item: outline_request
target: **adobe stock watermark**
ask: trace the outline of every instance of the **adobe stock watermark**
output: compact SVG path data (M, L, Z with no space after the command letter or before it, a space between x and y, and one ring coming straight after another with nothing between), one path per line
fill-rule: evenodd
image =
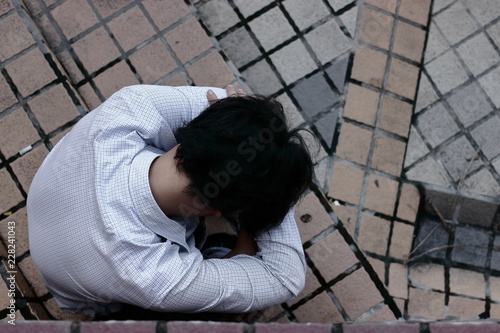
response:
M202 191L198 189L193 189L195 196L193 200L193 206L189 206L184 203L180 204L179 208L182 215L186 217L195 216L202 210L207 207L210 200L218 196L221 190L229 185L232 177L238 176L243 170L239 162L235 160L229 160L226 164L224 169L217 172L209 171L209 177L213 180L205 185ZM239 144L237 148L237 153L245 158L246 162L252 162L258 155L258 153L264 149L266 144L270 144L274 139L275 133L279 132L286 128L286 124L277 117L273 117L270 122L268 127L260 129L256 136L254 135L248 137Z
M7 307L8 312L7 316L8 318L7 322L12 325L15 325L16 317L16 276L17 272L16 259L16 222L10 220L7 224L7 237L6 241L8 257L7 255L7 266L9 277L5 280L7 280L7 296L9 300Z

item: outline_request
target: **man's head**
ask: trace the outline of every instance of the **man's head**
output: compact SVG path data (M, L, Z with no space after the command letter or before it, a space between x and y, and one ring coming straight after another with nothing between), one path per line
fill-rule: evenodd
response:
M224 217L238 212L240 223L250 232L257 232L268 229L280 223L291 207L296 203L311 184L313 176L313 164L303 139L297 131L288 129L282 106L276 100L258 96L238 96L217 100L196 118L178 131L177 138L180 145L175 156L178 170L186 175L191 180L186 192L195 195L206 204L221 212Z

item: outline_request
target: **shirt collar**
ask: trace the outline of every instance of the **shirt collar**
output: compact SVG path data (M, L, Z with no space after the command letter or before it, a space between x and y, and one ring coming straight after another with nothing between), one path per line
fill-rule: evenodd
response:
M165 215L156 202L151 191L149 183L149 169L153 161L165 152L152 146L148 146L134 157L131 165L129 179L129 189L136 212L141 222L155 233L169 240L182 246L189 251L189 247L186 241L186 225L182 222L173 220Z

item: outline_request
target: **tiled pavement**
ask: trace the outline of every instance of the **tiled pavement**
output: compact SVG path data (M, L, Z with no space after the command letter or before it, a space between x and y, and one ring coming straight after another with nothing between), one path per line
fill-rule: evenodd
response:
M430 0L368 0L358 3L346 0L304 1L293 0L273 1L216 0L185 2L179 0L157 1L43 0L0 1L0 180L2 184L0 230L4 245L8 245L9 221L15 222L17 263L16 288L17 319L84 319L62 313L38 278L29 254L25 201L31 178L46 154L75 122L121 87L132 84L199 85L224 86L233 82L252 92L275 95L287 108L293 126L308 128L319 138L317 176L317 185L298 207L297 217L309 265L306 288L297 299L268 310L263 321L304 322L383 321L399 318L420 319L500 317L500 270L471 269L467 258L476 254L466 250L456 265L450 265L451 250L447 249L441 259L439 251L432 251L432 263L416 264L409 259L415 228L420 236L433 222L416 222L421 195L414 183L402 177L405 155L415 104L422 105L421 97L415 102L429 20ZM5 283L0 286L0 318L8 315L8 262L0 270ZM453 226L457 238L475 228ZM441 11L448 2L435 0L433 12ZM496 255L490 247L486 254L492 264ZM426 61L422 77L432 75ZM6 248L2 246L0 256L7 258ZM430 249L429 240L419 249ZM460 52L458 43L452 52Z

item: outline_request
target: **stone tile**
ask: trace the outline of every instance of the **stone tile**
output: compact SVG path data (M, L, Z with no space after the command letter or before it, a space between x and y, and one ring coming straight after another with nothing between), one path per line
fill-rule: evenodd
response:
M339 141L336 147L336 155L341 158L363 165L366 165L372 137L372 132L355 125L344 122L340 129Z
M406 155L404 165L404 167L407 167L422 157L426 155L429 151L426 144L424 142L417 131L414 126L410 126L410 132Z
M389 12L394 13L396 12L397 2L397 0L367 0L364 2Z
M399 15L403 17L425 26L427 23L429 12L430 10L431 0L412 1L413 0L402 0L400 6Z
M301 136L304 138L306 145L311 153L311 156L314 163L316 163L320 160L327 157L328 155L320 143L319 140L316 135L312 132L310 127L306 126L303 131L300 132Z
M332 287L333 292L349 316L352 321L383 300L379 292L370 278L364 269L359 269ZM361 288L358 286L364 286Z
M99 98L96 94L94 90L90 85L89 82L78 89L78 91L80 95L84 100L86 105L88 106L90 110L92 110L98 107L101 103L100 99Z
M409 291L408 314L410 317L414 317L426 319L431 319L436 320L443 319L444 313L445 299L445 295L440 293L420 289L410 288Z
M477 28L469 14L467 12L465 7L459 2L455 2L454 4L435 16L433 17L434 21L439 27L447 39L451 44L455 44L462 40L477 30Z
M293 311L296 318L299 323L314 322L321 322L326 323L337 322L342 322L343 318L326 292L323 292L315 297L309 301L304 305Z
M349 63L349 57L345 57L335 62L328 68L325 71L333 82L335 86L339 91L340 93L344 93L344 88L346 81L347 71Z
M474 82L454 92L447 100L449 104L464 126L464 127L468 127L478 120L485 116L492 111L492 108L488 102L483 91L476 82Z
M389 269L389 288L388 290L390 295L394 297L398 297L406 299L408 298L408 271L407 266L396 263L391 263Z
M490 291L490 296L492 301L500 301L500 277L492 276L489 277Z
M459 55L474 76L477 76L491 67L499 61L500 57L483 32L466 41L457 48L457 51ZM481 49L481 53L477 51Z
M392 17L382 13L366 8L363 11L363 15L361 20L359 34L359 40L366 43L388 50L392 33L392 29L394 21Z
M495 43L497 47L500 47L500 22L497 22L486 29L487 34L492 38Z
M423 51L426 34L427 33L423 30L401 21L398 21L396 30L395 43L394 41L393 51L397 54L417 62L421 62Z
M382 87L387 58L385 54L359 45L356 49L352 71L351 78L367 83L376 87Z
M459 197L455 195L454 191L436 190L425 188L424 191L424 195L426 199L424 202L424 209L432 215L437 217L435 209L428 203L431 201L441 214L445 220L451 220L456 209L457 201ZM435 222L439 221L436 218Z
M177 64L161 41L158 39L131 55L129 58L133 66L146 84L153 84L161 78L172 71L177 68ZM161 62L157 60L161 58Z
M0 50L0 63L10 58L16 54L34 44L34 41L30 33L18 15L10 15L0 21L0 44L2 47Z
M339 101L339 97L334 93L321 72L319 72L314 75L301 81L294 87L291 90L293 94L306 116L312 118L321 112L331 107Z
M391 241L390 250L389 255L393 258L404 260L408 260L410 252L412 245L413 236L414 232L414 226L395 221L393 227Z
M500 133L497 128L500 128L500 119L498 116L494 116L487 121L470 131L474 139L481 149L481 150L488 159L491 160L499 154L500 154L500 145L498 145L500 138Z
M32 50L5 67L7 71L20 93L25 97L30 95L34 92L57 78L54 72L38 48Z
M190 14L190 10L182 0L169 0L168 2L164 1L152 0L146 0L142 2L146 10L153 20L160 31L170 26L182 18Z
M184 75L180 73L179 74L175 74L175 75L162 82L162 85L169 86L184 86L189 85L188 81L186 79L185 75Z
M450 291L457 294L462 295L475 297L485 299L485 283L483 274L476 272L464 269L450 268Z
M316 0L308 1L307 3L300 0L288 0L283 2L284 7L289 14L293 20L296 26L301 30L305 29L313 24L329 15L329 10L321 0Z
M133 7L107 24L113 35L125 52L127 52L155 34L153 27L148 22L146 18L138 7Z
M71 127L64 130L65 131L60 132L51 139L50 141L53 145L54 146L70 131L73 127L72 125Z
M400 60L393 58L390 66L388 80L387 89L399 95L407 98L413 100L415 99L419 70L418 68Z
M287 302L289 306L294 304L301 300L305 297L307 296L320 287L320 285L317 279L314 275L312 271L309 267L307 267L306 272L306 281L304 289L300 292L298 296Z
M31 257L28 257L18 263L18 267L21 269L22 273L29 283L38 297L45 295L49 292L43 283L38 273Z
M422 71L421 75L416 102L415 111L417 113L421 111L421 110L437 100L439 98L436 92L430 82L426 74Z
M424 216L422 220L419 221L417 232L414 243L412 259L422 254L424 258L429 258L444 259L446 254L446 247L448 244L449 235L443 227L442 225L437 226L440 222L433 220L426 216ZM427 237L430 233L432 235Z
M484 267L486 258L488 244L489 244L489 234L483 230L475 229L464 226L457 226L455 234L454 246L451 257L454 262L472 265L480 267Z
M332 207L339 220L344 226L350 234L354 238L357 221L358 209L345 205L333 205Z
M53 87L39 95L29 102L29 106L45 132L49 133L68 122L76 118L79 114L77 107L62 84Z
M397 211L397 217L412 223L416 221L416 219L420 202L420 194L418 189L415 185L407 183L403 183Z
M467 74L459 62L456 56L450 50L427 64L426 67L427 71L439 90L443 95L465 82L468 78Z
M357 26L358 12L358 6L353 6L352 8L340 15L340 19L344 24L351 37L355 36L356 34L357 29L358 25ZM330 4L334 0L328 0ZM345 0L340 0L343 1L347 1Z
M247 64L261 55L261 53L248 32L245 28L241 27L222 38L219 42L221 46L224 51L238 68Z
M11 3L10 1L4 1L0 2L0 15L2 15L8 12L14 8Z
M120 56L120 53L109 36L103 28L99 28L73 44L72 46L76 54L89 74L93 73L111 62ZM99 53L94 51L99 48Z
M386 287L387 285L387 284L385 280L386 266L385 262L371 257L366 257L369 263L372 267L379 278L384 284Z
M465 0L464 3L468 7L472 14L479 22L483 26L489 23L493 20L500 16L500 9L497 2L493 0L488 0L479 2L471 0Z
M412 114L412 105L408 103L390 96L385 95L383 101L382 109L379 124L379 128L384 130L407 138L408 137Z
M234 2L244 17L247 17L253 14L264 7L274 2L271 0L255 0L251 1L243 0L234 0Z
M336 58L342 54L348 51L352 48L350 40L346 37L334 20L330 20L312 30L304 36L321 63L324 64Z
M84 79L84 76L81 71L76 64L74 57L70 54L68 50L64 50L56 55L57 58L61 64L64 68L64 70L69 76L72 82L78 82Z
M333 222L320 202L313 192L311 192L304 197L296 207L295 212L295 219L297 223L302 241L305 242L311 239L312 237L317 235L329 227L333 225Z
M476 160L476 154L475 150L464 136L460 136L459 138L447 145L436 150L436 156L446 169L454 181L458 181L475 170L483 165L481 160Z
M463 320L464 319L479 319L479 315L485 312L485 302L477 300L465 298L460 297L450 296L448 303L448 317L452 317Z
M60 33L55 27L58 27L57 22L48 17L48 15L42 14L42 15L34 18L34 22L36 25L39 31L43 32L43 36L52 50L56 50L58 51L66 47L62 46L63 38L66 43L66 39L64 33Z
M25 254L29 249L29 242L28 225L26 207L24 207L19 210L11 215L6 219L0 222L0 236L4 241L5 244L8 239L9 233L9 229L8 227L13 225L8 223L12 221L15 222L15 247L16 251L15 256L19 257Z
M4 110L18 102L18 101L7 82L2 75L1 77L0 75L0 110Z
M353 252L338 231L335 231L306 249L307 253L317 269L320 271L321 275L327 282L330 281L358 262L358 261Z
M454 0L439 0L434 2L432 10L434 14L440 11L444 8L448 6L452 3L456 1Z
M213 34L213 35L217 35L221 33L239 22L239 20L236 14L227 1L223 0L211 0L198 7L198 10L203 21L209 28Z
M377 113L380 94L377 92L355 84L350 84L348 88L344 110L343 117L345 117L374 127Z
M105 99L109 98L113 93L126 86L138 84L139 82L131 70L123 60L117 64L113 66L94 78L94 81L97 87L103 95Z
M18 153L22 149L34 143L40 139L37 132L23 109L17 109L1 118L0 119L0 131L4 140L0 140L0 149L7 159L8 158Z
M254 93L268 95L272 94L283 88L283 87L279 80L270 66L265 60L261 60L254 65L250 67L246 70L242 72L243 77L245 77L247 83L252 89Z
M500 75L500 67L498 67L493 70L480 78L478 80L481 86L492 101L497 109L500 107L500 95L496 93L499 89Z
M195 18L191 18L167 33L166 38L167 41L172 48L176 55L183 64L205 51L212 47L212 43L198 22Z
M500 247L500 237L495 237L494 244L493 243L494 250L492 251L492 255L490 267L493 269L498 270L500 270L500 251L498 250Z
M497 158L492 162L492 166L494 167L498 174L499 172L500 174L500 157L498 158Z
M388 178L374 174L371 174L369 178L367 187L365 200L364 207L365 208L378 212L389 215L393 215L394 207L396 199L398 184L398 182Z
M189 75L194 81L195 85L202 86L207 86L224 87L235 81L235 77L229 69L226 63L220 54L213 50L212 52L189 67L188 67L187 71Z
M463 184L463 189L471 193L473 193L497 198L500 194L500 186L490 172L486 169L483 169L478 172L472 175L465 180Z
M354 1L355 0L328 0L328 2L330 5L334 10L334 11L338 11Z
M398 177L401 173L406 147L406 143L401 141L396 140L387 136L380 134L376 138L372 160L371 167L378 170Z
M304 123L304 118L293 103L289 96L284 93L276 97L276 98L282 105L284 109L287 121L288 124L290 128L295 128Z
M432 147L436 147L455 134L460 130L441 103L438 103L426 111L419 114L417 121L417 125L424 136Z
M321 135L328 146L331 147L336 128L339 110L338 109L329 112L323 117L319 119L315 122L315 126L318 131Z
M93 4L103 19L109 16L127 5L133 1L131 0L120 0L108 1L96 0L92 0ZM143 3L145 6L148 1L144 1Z
M492 303L490 307L490 318L495 319L500 319L500 304L498 304Z
M86 0L70 0L54 8L51 13L57 23L68 40L69 40L96 24L99 22Z
M362 250L380 255L385 257L386 254L391 226L391 222L385 219L380 218L372 215L363 214L360 228L359 233L358 244Z
M434 22L431 22L426 45L425 52L425 63L429 62L438 56L442 54L450 48L448 41L445 39Z
M445 170L440 166L432 156L428 156L428 157L412 166L406 173L406 177L409 179L429 184L442 185L448 188L451 184Z
M249 26L259 41L263 48L267 51L275 47L295 35L295 33L283 14L279 8L275 7L260 16L249 22Z
M270 57L272 61L281 75L286 84L290 84L303 77L316 69L316 65L306 49L300 40L296 40L283 48L272 54Z
M36 172L48 153L48 150L42 145L24 155L20 158L14 161L11 165L18 179L26 193L28 193L31 183Z
M498 205L494 203L481 200L478 200L463 196L460 205L460 210L457 219L458 222L468 224L489 228L494 220L494 218Z
M412 285L421 287L430 288L442 291L446 290L445 289L444 272L444 267L443 265L428 263L422 263L415 265L410 266L410 280Z
M385 322L394 321L397 319L396 317L390 308L386 304L382 309L378 310L371 314L365 319L362 321L365 322L370 323L370 326L372 326L371 322L372 323L378 322L382 323ZM394 327L390 326L385 326L384 331L385 332L392 329ZM404 333L400 330L398 330L397 333ZM406 329L403 327L399 328L402 329ZM349 331L343 330L347 333ZM414 325L416 330L416 325ZM415 329L415 333L417 332Z

